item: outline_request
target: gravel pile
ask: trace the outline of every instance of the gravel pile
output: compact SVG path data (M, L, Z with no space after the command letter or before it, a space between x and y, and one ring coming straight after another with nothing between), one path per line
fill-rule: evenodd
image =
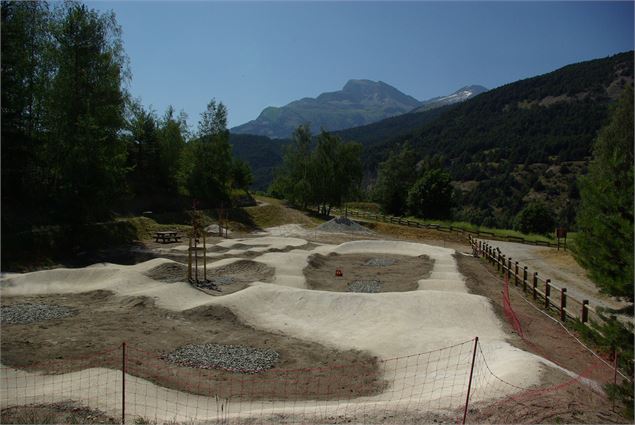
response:
M151 269L144 274L154 280L166 283L170 283L183 282L187 281L187 266L179 263L165 263Z
M340 216L333 219L317 227L316 230L325 232L342 233L358 233L373 234L372 231L349 219L345 217Z
M257 373L272 368L279 358L279 354L272 350L230 345L209 344L198 345L188 344L164 356L164 359L172 363L188 367L208 369L216 368L227 369L243 373Z
M395 264L397 261L396 259L386 258L374 258L369 260L364 264L368 266L385 267L390 266Z
M71 316L75 314L75 310L62 306L50 304L44 304L24 303L0 307L0 322L3 324L27 324L42 321L59 319Z
M355 280L347 284L347 292L366 293L379 293L382 288L382 282L378 280Z

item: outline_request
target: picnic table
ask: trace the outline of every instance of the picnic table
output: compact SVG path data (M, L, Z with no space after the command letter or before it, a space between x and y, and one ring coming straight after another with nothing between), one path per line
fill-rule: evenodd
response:
M168 243L172 241L172 240L175 242L179 242L181 238L182 237L178 236L177 231L160 231L155 233L155 238L156 242Z

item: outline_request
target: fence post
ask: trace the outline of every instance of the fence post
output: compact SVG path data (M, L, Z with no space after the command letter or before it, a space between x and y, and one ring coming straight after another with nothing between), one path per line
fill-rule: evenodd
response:
M561 288L561 293L560 314L560 318L562 322L566 321L566 312L565 310L567 303L566 304L567 298L567 289L565 288Z
M518 279L519 269L519 265L518 261L515 261L515 267L514 282L515 286L518 286Z
M474 347L472 359L471 366L470 374L468 384L466 399L462 424L465 424L469 401L472 380L476 354L478 342L478 337L475 337Z
M615 348L614 351L614 371L613 384L615 388L617 381L618 360L618 352ZM612 397L612 410L614 413L615 409L615 397Z
M586 323L588 320L588 308L589 300L583 300L582 302L581 321L582 323Z
M535 300L537 299L537 295L538 277L538 272L534 272L533 283L533 299Z
M528 267L526 266L524 266L523 271L523 292L526 292L527 286L528 271Z
M121 366L122 374L122 424L125 424L125 385L126 363L126 344L125 340L122 344L122 368Z
M508 274L508 278L512 277L510 276L512 271L512 257L509 257L508 260L507 266Z
M550 291L551 293L550 279L546 279L545 284L545 309L547 309L548 310L550 306Z

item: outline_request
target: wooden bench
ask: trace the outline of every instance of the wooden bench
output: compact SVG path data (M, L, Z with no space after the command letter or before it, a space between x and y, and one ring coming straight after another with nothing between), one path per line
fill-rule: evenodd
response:
M163 231L159 232L155 232L155 240L158 244L158 242L165 243L170 243L171 241L178 242L180 241L181 237L177 235L177 231Z

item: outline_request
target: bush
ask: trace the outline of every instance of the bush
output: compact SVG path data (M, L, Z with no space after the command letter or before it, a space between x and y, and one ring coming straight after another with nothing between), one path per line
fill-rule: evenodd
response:
M525 233L547 234L553 231L555 226L555 214L548 206L541 202L535 201L526 206L516 217L515 229Z

